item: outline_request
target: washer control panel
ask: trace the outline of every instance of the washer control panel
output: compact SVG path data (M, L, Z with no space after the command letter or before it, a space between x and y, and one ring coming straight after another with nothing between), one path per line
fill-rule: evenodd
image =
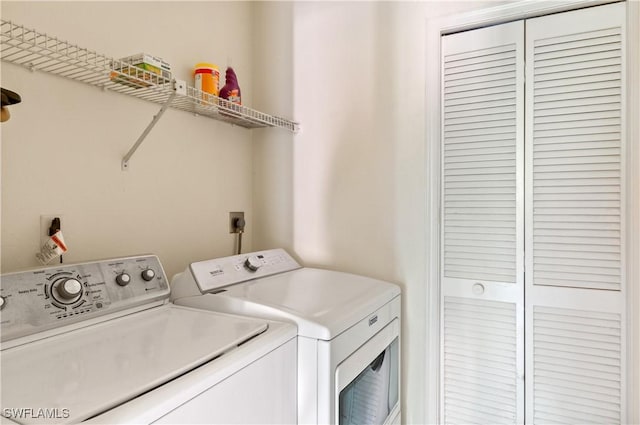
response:
M2 341L8 340L129 308L169 297L169 289L166 277L158 258L152 255L148 255L69 265L62 265L2 275L0 287L0 320Z
M302 267L283 249L268 250L197 262L190 265L191 272L202 293L212 292L220 288L241 282L297 269Z

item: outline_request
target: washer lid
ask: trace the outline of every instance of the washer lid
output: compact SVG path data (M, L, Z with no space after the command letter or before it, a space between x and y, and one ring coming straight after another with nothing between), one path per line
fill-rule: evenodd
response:
M239 344L266 330L268 325L261 320L166 305L137 313L2 351L1 356L2 413L6 415L8 408L12 419L21 423L77 423L110 409L170 380L234 348Z
M325 340L330 340L348 328L367 317L400 294L400 288L394 284L366 277L340 272L310 268L303 268L297 270L254 280L227 287L225 291L214 295L218 307L224 310L264 317L289 319L298 325L298 335Z

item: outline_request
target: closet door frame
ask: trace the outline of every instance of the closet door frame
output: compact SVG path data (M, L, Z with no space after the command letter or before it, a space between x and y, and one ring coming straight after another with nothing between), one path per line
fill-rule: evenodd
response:
M424 395L424 420L428 423L441 423L440 412L440 359L441 237L442 114L441 95L441 36L466 30L518 20L616 2L615 0L562 0L547 4L523 1L455 16L426 20L426 120L425 124L426 146L425 165L427 169L426 200L426 245L425 272L427 288L426 301L428 312L425 340L426 369ZM640 99L640 44L638 38L629 36L626 49L627 73L627 85L626 90L628 119L626 124L627 144L625 163L625 179L630 183L626 185L626 246L625 269L628 284L627 315L627 420L631 423L640 423ZM640 2L628 1L627 5L627 34L637 34L640 29Z

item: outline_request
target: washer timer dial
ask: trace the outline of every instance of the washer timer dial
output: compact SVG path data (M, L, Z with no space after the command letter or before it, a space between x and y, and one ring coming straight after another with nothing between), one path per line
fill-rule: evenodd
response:
M78 279L74 278L65 278L67 279L60 280L56 283L54 283L52 294L53 298L57 301L64 304L71 304L79 300L82 295L83 289L83 285Z
M71 278L64 281L57 286L57 294L65 300L72 300L82 294L82 285L77 279Z

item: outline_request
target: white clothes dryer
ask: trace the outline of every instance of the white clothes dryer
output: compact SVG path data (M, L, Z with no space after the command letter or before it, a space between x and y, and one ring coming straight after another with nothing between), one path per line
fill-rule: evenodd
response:
M284 250L276 249L192 263L189 268L172 279L172 298L175 304L209 310L232 313L268 319L287 320L298 325L298 422L308 424L379 424L400 423L400 343L401 291L397 285L361 276L333 271L302 267Z
M71 265L62 265L3 275L0 288L1 350L1 422L26 424L79 423L177 423L264 423L281 424L296 422L296 374L289 369L296 360L296 328L291 324L182 307L170 303L168 282L157 257L146 255Z

